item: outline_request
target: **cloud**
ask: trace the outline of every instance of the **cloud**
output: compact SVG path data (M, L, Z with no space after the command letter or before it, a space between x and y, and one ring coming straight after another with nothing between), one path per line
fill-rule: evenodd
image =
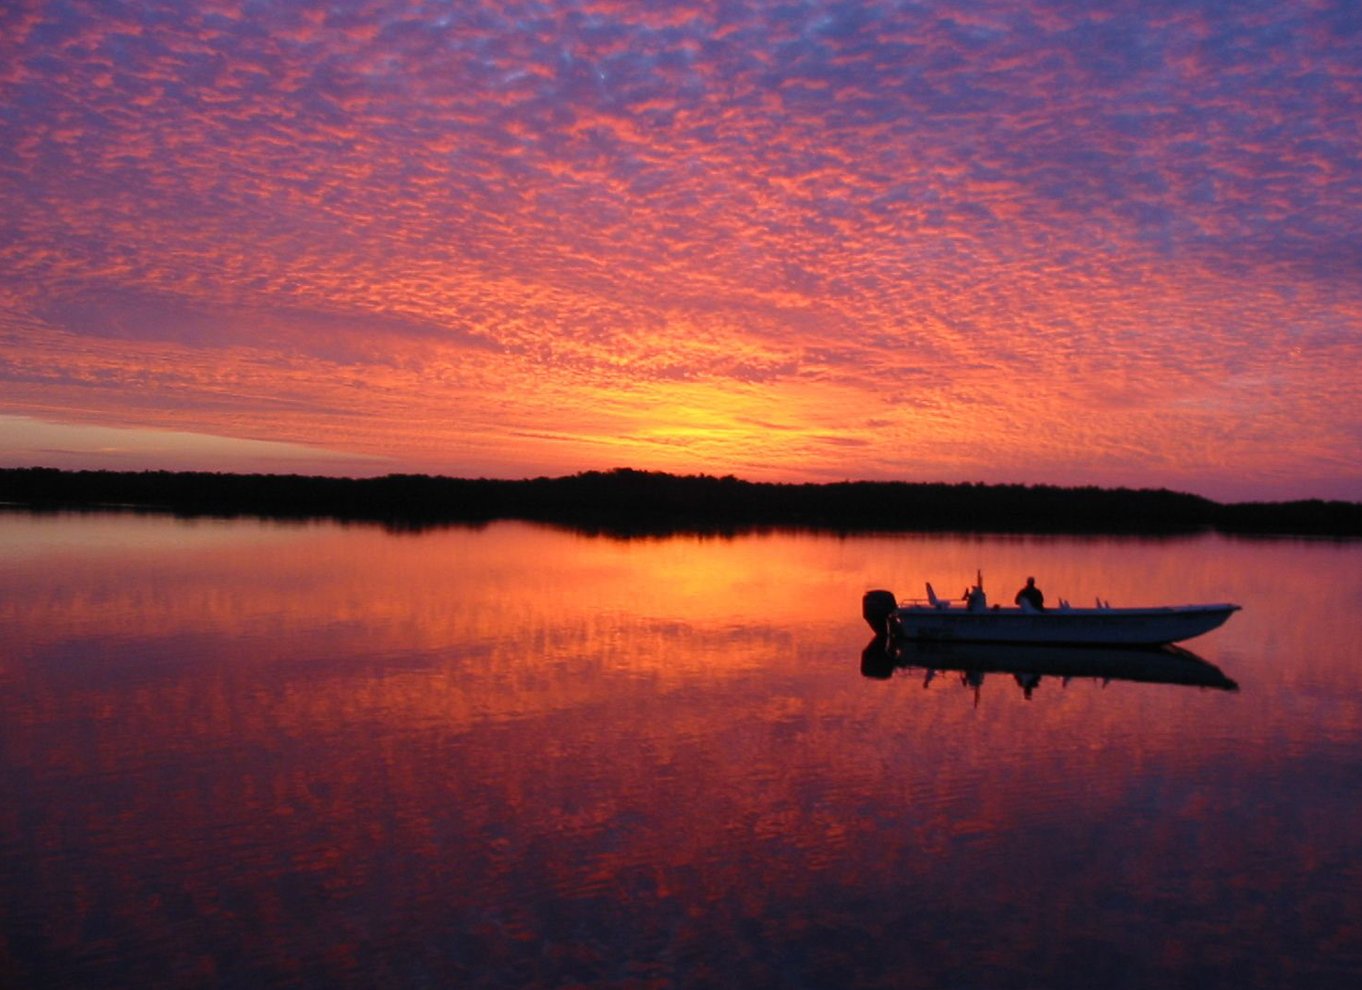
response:
M750 395L752 403L802 411L786 447L773 459L760 429L734 425L708 455L764 470L912 475L931 457L945 469L1013 471L1023 481L1068 463L1121 478L1169 464L1193 469L1205 435L1253 433L1218 470L1227 478L1288 456L1248 423L1298 426L1313 440L1292 446L1305 465L1359 462L1355 431L1333 425L1362 399L1340 370L1359 356L1362 36L1349 5L981 3L951 8L870 2L677 4L657 9L603 0L428 7L384 0L347 5L222 0L188 6L166 3L16 4L0 12L0 140L13 151L0 166L0 407L19 414L110 417L149 427L188 414L208 433L236 424L261 436L335 435L347 447L460 469L455 450L499 451L505 473L542 467L540 454L508 437L545 432L583 438L575 468L593 467L597 436L646 436L651 395L684 387L687 408ZM1262 376L1293 368L1271 392L1229 402L1224 376ZM860 435L840 425L869 415L894 425ZM829 459L828 446L855 452L856 461ZM956 410L923 423L922 409ZM620 419L597 422L603 401Z

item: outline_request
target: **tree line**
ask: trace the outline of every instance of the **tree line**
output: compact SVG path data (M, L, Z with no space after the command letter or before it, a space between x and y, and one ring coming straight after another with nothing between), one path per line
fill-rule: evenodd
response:
M1213 530L1229 533L1349 537L1362 535L1362 503L1314 500L1223 504L1200 496L1166 490L1005 484L854 481L803 484L752 482L730 476L676 475L625 468L522 480L471 479L405 474L360 479L297 475L150 471L70 471L37 467L0 469L0 503L41 510L117 507L190 516L253 516L290 519L319 518L378 522L396 528L514 519L549 522L587 530L622 533L733 532L762 528L803 528L844 532L895 531L1168 534Z

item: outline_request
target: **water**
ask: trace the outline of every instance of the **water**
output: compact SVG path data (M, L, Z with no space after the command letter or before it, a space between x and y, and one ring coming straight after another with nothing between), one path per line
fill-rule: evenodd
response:
M1353 987L1362 979L1362 626L1362 545L1327 542L776 534L622 541L512 523L403 535L357 526L5 513L0 527L0 986L919 987ZM996 602L1033 574L1053 602L1235 601L1245 607L1223 628L1187 645L1238 688L961 671L867 663L859 596L869 587L957 593L981 567Z

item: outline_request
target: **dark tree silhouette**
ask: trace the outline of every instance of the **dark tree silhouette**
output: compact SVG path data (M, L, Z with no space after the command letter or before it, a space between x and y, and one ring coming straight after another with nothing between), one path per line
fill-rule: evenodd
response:
M850 481L830 484L751 483L731 476L676 475L627 469L515 481L404 475L357 479L312 476L170 472L66 471L37 467L0 470L0 502L28 509L120 508L188 515L326 518L378 522L397 528L504 519L536 520L609 533L734 532L762 528L806 528L837 532L922 531L1172 534L1214 529L1229 533L1362 536L1362 503L1317 501L1221 504L1199 496L1157 489Z

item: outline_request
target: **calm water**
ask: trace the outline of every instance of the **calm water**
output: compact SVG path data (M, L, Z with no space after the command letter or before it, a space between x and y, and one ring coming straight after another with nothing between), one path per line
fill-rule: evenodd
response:
M0 986L877 987L1356 987L1362 975L1362 545L1274 541L772 535L623 541L513 524L406 535L340 525L0 514ZM1049 597L1120 604L1231 600L1245 606L1224 628L1188 645L1238 689L1129 680L1103 656L1110 679L961 672L971 657L909 657L895 667L869 653L858 604L867 587L962 589L980 566L997 601L1034 573Z

